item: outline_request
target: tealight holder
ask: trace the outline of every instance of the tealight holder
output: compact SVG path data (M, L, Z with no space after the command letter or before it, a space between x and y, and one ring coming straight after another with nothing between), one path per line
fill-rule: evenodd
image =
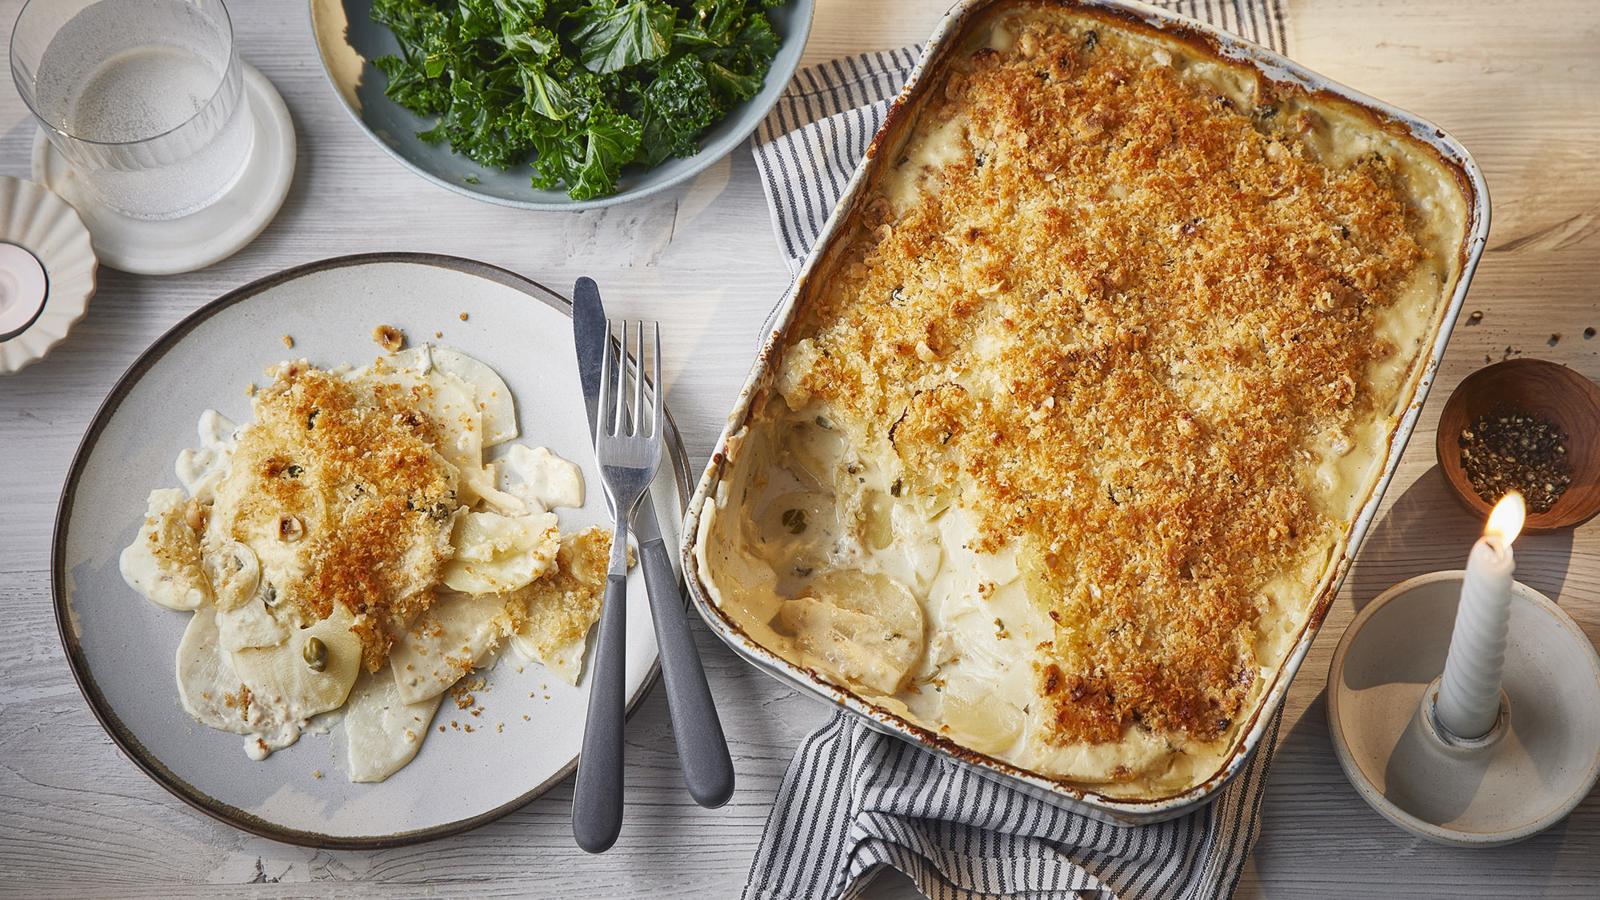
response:
M1555 602L1520 582L1510 582L1508 603L1457 617L1467 573L1459 570L1422 575L1394 585L1361 610L1344 635L1333 657L1328 682L1328 718L1333 745L1342 769L1363 799L1392 823L1437 843L1465 846L1498 846L1524 840L1560 822L1585 798L1600 777L1600 657L1580 627ZM1486 733L1462 737L1441 722L1440 693L1448 656L1457 694L1489 724ZM1445 710L1462 722L1460 710Z
M65 339L72 326L83 318L95 289L98 263L92 249L90 235L76 211L59 197L36 183L0 176L0 375L14 372L38 360Z

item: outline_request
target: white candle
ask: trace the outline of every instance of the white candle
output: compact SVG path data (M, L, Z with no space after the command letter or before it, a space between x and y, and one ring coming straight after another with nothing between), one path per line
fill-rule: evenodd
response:
M1507 494L1493 509L1483 537L1471 549L1436 708L1438 722L1457 737L1478 738L1489 732L1498 717L1514 565L1511 544L1521 528L1525 512L1522 496L1515 492Z

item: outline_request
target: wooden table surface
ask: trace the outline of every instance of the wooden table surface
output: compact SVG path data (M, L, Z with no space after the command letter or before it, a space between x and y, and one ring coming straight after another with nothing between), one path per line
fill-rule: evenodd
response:
M740 788L731 805L711 813L691 805L681 788L662 695L654 693L628 727L628 819L618 846L597 859L575 849L568 830L570 783L498 822L458 838L380 852L325 852L280 845L235 831L186 808L122 758L81 699L65 664L52 617L47 562L51 523L68 460L99 401L133 358L166 328L212 296L281 268L334 254L380 250L428 250L484 259L559 287L586 273L601 280L614 313L661 318L667 335L669 396L694 460L704 460L751 362L759 324L787 282L747 147L739 149L684 188L629 205L582 213L527 213L479 204L432 187L399 167L363 136L334 99L313 52L304 2L238 0L233 4L243 55L269 76L286 98L299 133L294 189L274 224L238 256L200 272L159 279L105 271L88 317L50 358L0 383L0 731L0 893L22 896L370 895L732 898L743 881L774 791L799 738L827 716L824 707L749 669L700 627L700 646L732 740ZM1432 431L1445 395L1469 372L1508 353L1556 360L1600 378L1600 340L1581 337L1600 317L1600 4L1589 0L1415 0L1290 0L1291 53L1310 67L1442 124L1476 154L1494 194L1494 231L1467 305L1484 313L1481 325L1459 327L1416 435L1375 527L1293 689L1265 805L1261 838L1244 878L1239 897L1600 897L1600 795L1590 797L1568 822L1518 847L1477 852L1434 847L1385 823L1359 799L1338 768L1327 740L1324 685L1330 654L1355 609L1396 580L1460 563L1479 525L1450 499L1432 459ZM807 62L925 39L947 1L820 0ZM1596 640L1600 634L1600 522L1571 533L1518 541L1519 577L1558 600ZM0 89L0 174L26 176L33 127L14 92ZM869 896L911 896L906 880L887 876L870 887ZM0 18L10 26L21 0L2 0Z

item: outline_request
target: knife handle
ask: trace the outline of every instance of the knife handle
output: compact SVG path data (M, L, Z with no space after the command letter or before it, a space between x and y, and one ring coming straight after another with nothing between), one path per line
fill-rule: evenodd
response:
M626 567L624 562L621 574L609 573L602 611L586 722L574 791L572 827L576 843L588 853L601 853L612 847L620 832L623 811L625 687ZM615 540L626 542L626 520L619 520Z
M685 603L664 542L659 537L642 544L640 550L676 746L689 794L701 807L716 808L726 803L733 794L735 778L727 744L691 633Z

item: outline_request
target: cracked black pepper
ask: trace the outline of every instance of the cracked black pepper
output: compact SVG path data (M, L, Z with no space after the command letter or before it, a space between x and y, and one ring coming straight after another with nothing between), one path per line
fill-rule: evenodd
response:
M1475 492L1488 503L1495 503L1509 491L1516 490L1522 494L1532 512L1547 512L1571 484L1571 471L1567 456L1566 435L1554 424L1524 413L1501 411L1479 417L1459 434L1462 466Z

